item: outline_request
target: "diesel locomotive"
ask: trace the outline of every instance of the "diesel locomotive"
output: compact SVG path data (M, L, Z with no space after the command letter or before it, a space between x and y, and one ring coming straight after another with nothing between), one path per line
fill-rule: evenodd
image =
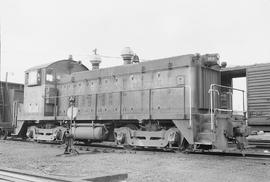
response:
M14 105L13 136L20 136L39 141L65 141L66 123L72 119L71 130L75 140L84 142L88 144L94 142L112 141L119 145L125 145L139 147L172 148L176 147L181 148L189 147L193 149L205 148L224 151L237 148L243 149L245 145L245 138L249 133L244 110L236 116L231 105L233 90L243 92L242 90L222 85L221 74L221 67L218 54L192 54L140 62L138 58L128 46L122 51L123 65L106 68L100 68L101 58L96 52L91 56L92 70L90 70L79 61L75 61L71 58L31 68L25 71L24 99L22 103L18 102ZM75 101L72 105L70 100Z

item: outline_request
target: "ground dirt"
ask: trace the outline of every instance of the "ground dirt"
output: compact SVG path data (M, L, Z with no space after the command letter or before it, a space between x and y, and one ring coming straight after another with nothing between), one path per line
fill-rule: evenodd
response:
M82 150L78 156L59 156L63 151L63 147L55 145L40 144L34 143L14 141L0 141L0 168L12 168L31 172L31 173L43 175L52 175L66 177L94 177L124 173L128 173L128 181L158 181L163 182L167 181L184 182L191 182L195 181L204 182L232 182L236 181L241 182L255 182L253 181L264 182L270 182L270 159L246 159L238 157L218 156L212 156L195 154L191 154L141 151L135 152L114 152L102 153L104 152L90 153Z

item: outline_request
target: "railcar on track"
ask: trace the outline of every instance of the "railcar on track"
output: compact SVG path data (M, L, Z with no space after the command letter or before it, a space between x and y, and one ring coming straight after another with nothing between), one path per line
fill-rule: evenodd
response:
M247 104L247 110L248 124L251 128L252 131L263 131L270 132L270 119L269 121L270 113L270 81L269 83L270 77L270 63L262 63L258 64L242 66L228 67L221 70L222 78L222 85L232 86L232 79L241 77L246 79Z
M215 149L224 151L234 148L243 149L246 143L245 137L250 133L244 111L235 118L231 105L231 95L233 90L243 93L245 91L222 85L221 70L218 54L192 54L141 62L130 48L125 48L121 55L124 61L124 65L106 68L98 68L102 58L96 53L91 57L92 70L88 70L86 66L72 59L62 60L28 69L25 73L24 102L16 105L17 109L12 136L28 137L35 140L56 141L63 141L67 127L64 125L70 118L71 100L76 101L71 114L77 115L72 122L71 130L76 140L86 143L108 141L112 141L117 144L138 147L173 148L173 147L184 148L189 147L195 149Z
M17 111L14 106L19 103L23 103L23 97L24 85L22 84L17 83L13 83L5 81L6 82L1 81L0 84L0 139L6 139L9 133L13 131L14 127L12 124L12 121L16 120L15 116Z

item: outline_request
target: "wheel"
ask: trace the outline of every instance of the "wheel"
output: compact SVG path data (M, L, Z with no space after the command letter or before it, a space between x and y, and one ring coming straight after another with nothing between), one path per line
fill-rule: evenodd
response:
M168 140L169 140L171 144L177 145L181 145L181 134L179 130L175 127L173 127L169 129L166 131L166 136Z
M34 133L35 131L31 128L29 128L26 133L27 138L32 139L34 138Z
M8 135L8 132L5 130L0 130L0 140L6 140Z
M37 127L35 126L29 126L26 131L25 135L23 135L23 138L32 140L36 140L36 137L35 136Z

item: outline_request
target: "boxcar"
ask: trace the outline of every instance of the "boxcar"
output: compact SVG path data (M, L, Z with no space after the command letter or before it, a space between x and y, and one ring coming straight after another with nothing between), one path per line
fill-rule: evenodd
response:
M14 110L14 109L18 103L23 103L23 91L24 85L22 84L7 82L0 82L0 137L1 139L5 139L13 130L13 123L16 119L15 117L17 110Z

